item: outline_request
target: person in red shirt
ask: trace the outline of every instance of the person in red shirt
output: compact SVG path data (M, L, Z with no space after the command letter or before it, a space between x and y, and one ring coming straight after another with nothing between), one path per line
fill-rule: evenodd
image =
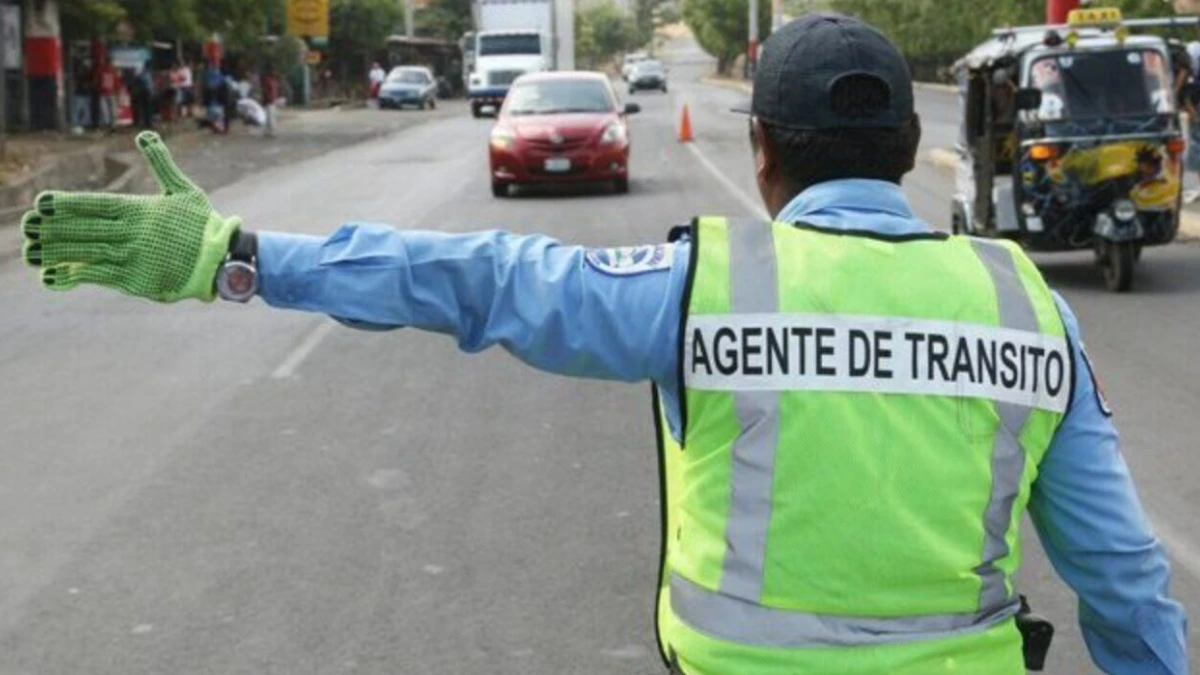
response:
M117 71L113 65L111 58L106 58L102 66L98 70L97 84L100 100L100 115L102 125L112 129L116 125L116 100L119 83Z

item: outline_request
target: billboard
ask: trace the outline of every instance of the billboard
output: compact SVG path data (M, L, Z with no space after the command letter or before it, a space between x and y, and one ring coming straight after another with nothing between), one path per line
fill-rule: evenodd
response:
M300 37L324 37L329 35L329 0L288 0L287 17L288 33Z

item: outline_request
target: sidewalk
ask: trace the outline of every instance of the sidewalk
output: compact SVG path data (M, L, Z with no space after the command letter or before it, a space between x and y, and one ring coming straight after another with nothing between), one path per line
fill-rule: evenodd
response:
M210 192L272 167L299 162L354 144L380 138L429 121L465 113L465 104L460 100L444 100L432 111L382 111L350 106L316 109L288 109L281 111L276 138L264 138L262 130L235 123L228 135L217 135L189 124L161 131L181 169L203 189ZM0 207L0 262L16 256L20 249L19 219L41 189L87 190L136 193L157 192L134 145L135 130L122 130L110 135L94 133L83 139L47 133L43 138L20 139L23 157L41 159L42 169L31 169L20 187L0 185ZM56 164L73 170L69 172L48 170Z

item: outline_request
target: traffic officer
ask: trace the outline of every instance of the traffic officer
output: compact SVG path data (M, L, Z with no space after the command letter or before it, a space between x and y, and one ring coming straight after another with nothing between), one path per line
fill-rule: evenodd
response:
M667 665L687 675L1024 673L1021 639L1015 626L1019 523L1027 507L1054 567L1080 597L1080 623L1093 659L1107 673L1186 673L1185 611L1168 596L1169 564L1139 505L1101 389L1096 386L1074 316L1017 246L944 235L915 218L898 184L914 164L920 133L907 61L878 30L840 14L812 14L785 26L765 44L748 113L757 182L775 224L702 217L673 233L673 243L590 251L541 237L492 232L445 234L348 223L326 238L251 230L216 213L203 193L176 169L158 136L143 134L137 140L164 192L160 197L45 193L24 219L25 257L51 290L96 283L157 301L261 298L274 307L321 312L363 328L413 327L450 334L470 353L498 344L534 367L570 376L654 382L663 474L664 534L657 637Z

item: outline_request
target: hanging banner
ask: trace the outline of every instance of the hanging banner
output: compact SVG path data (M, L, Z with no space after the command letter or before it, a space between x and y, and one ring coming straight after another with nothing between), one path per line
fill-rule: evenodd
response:
M323 37L329 35L329 0L288 0L287 18L288 22L288 33L300 37Z

